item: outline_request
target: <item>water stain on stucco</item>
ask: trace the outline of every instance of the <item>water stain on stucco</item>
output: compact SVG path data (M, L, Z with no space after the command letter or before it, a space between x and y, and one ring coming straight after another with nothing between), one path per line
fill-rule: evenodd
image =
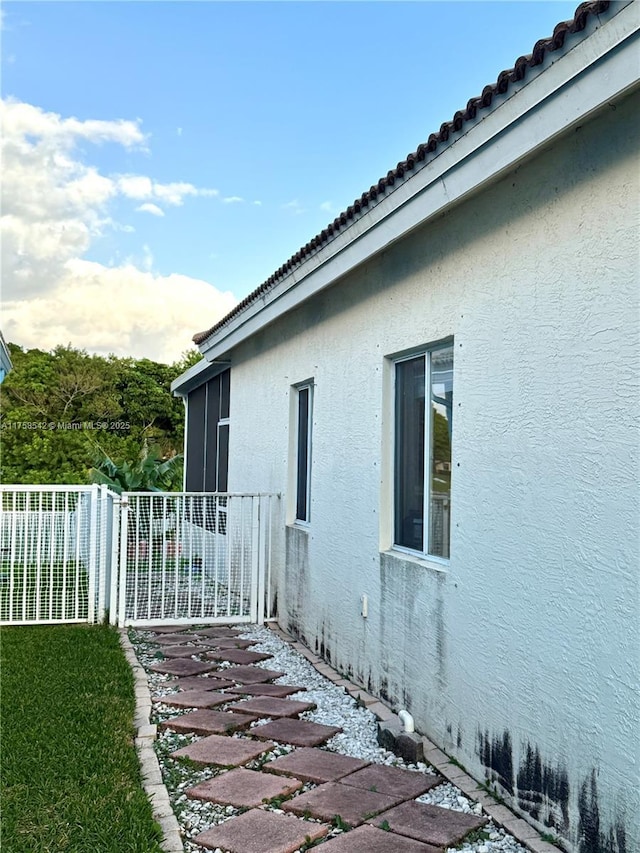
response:
M579 842L579 853L627 853L626 832L623 821L618 819L614 825L609 827L608 833L602 832L598 798L597 777L596 771L594 768L589 776L585 779L581 787L578 800L579 822L578 826Z
M311 647L304 638L302 618L308 605L308 582L309 572L308 539L306 532L292 527L287 527L285 534L285 593L287 598L288 626L289 632Z
M567 770L559 765L554 767L543 762L538 748L527 743L524 756L518 769L517 777L518 805L535 819L550 827L566 832L569 825L569 804L570 788Z
M501 787L513 795L514 791L513 760L513 754L511 736L506 729L501 736L490 737L488 729L484 732L477 730L478 755L483 765L491 771L492 781L498 782Z

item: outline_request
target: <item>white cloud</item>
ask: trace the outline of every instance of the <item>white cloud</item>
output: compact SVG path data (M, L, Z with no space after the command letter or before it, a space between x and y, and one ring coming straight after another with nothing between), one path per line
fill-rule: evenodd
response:
M127 197L137 200L148 199L155 199L174 206L181 206L184 202L185 197L190 196L194 197L199 196L210 197L219 195L218 189L199 188L188 182L176 182L165 184L154 182L146 176L127 174L118 176L117 183L118 191Z
M30 144L26 137L38 138L39 142L55 141L70 147L76 139L82 139L98 144L106 142L113 142L129 148L143 146L146 140L138 121L120 120L105 121L101 120L80 120L73 117L63 119L59 114L45 111L32 105L12 99L7 99L2 102L3 133L14 140L21 137L26 145Z
M182 136L183 132L183 128L182 127L178 127L176 130L176 132L179 137Z
M252 203L253 205L258 206L262 206L262 201L258 200L254 200Z
M137 175L123 175L118 178L117 183L119 192L127 197L135 199L143 199L152 196L153 192L153 183L149 177Z
M24 346L50 349L61 343L71 342L74 346L98 353L148 357L159 361L172 362L188 347L192 334L202 326L202 318L206 317L206 324L212 324L235 306L236 301L231 293L222 293L204 281L177 274L161 276L128 265L111 268L81 259L74 259L67 263L63 276L45 293L35 299L5 302L3 317L5 337Z
M322 203L321 203L319 207L320 210L324 212L331 213L333 210L333 205L331 201L326 201Z
M165 215L164 211L159 207L155 204L151 203L144 203L137 208L136 209L137 212L146 212L158 217L164 217Z
M244 198L237 196L228 196L230 197L225 197L222 199L223 203L227 204L240 203L244 202Z
M0 100L3 133L2 238L3 327L8 338L23 346L48 348L69 342L89 350L170 360L180 356L194 331L202 326L202 316L212 323L236 304L232 294L219 292L205 282L180 275L160 276L152 273L153 257L150 246L142 246L140 267L120 262L108 267L83 259L93 241L107 230L133 232L133 227L112 220L110 206L118 196L142 202L137 209L160 217L164 212L152 199L166 205L180 205L187 196L216 196L217 190L200 189L187 182L159 183L143 175L103 175L76 150L78 141L100 144L109 142L126 149L143 148L146 142L138 121L81 120L47 112L28 104Z

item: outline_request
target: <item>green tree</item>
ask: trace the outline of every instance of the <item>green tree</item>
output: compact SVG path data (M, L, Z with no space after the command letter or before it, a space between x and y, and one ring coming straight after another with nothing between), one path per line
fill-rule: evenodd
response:
M0 387L0 475L2 482L20 484L85 484L96 458L105 456L135 464L145 443L151 453L166 461L182 452L184 435L184 409L181 399L171 396L170 382L184 370L185 360L198 360L193 354L185 354L176 365L159 364L147 359L119 358L115 356L102 357L69 347L57 347L50 352L37 349L25 350L14 344L8 344L14 368Z

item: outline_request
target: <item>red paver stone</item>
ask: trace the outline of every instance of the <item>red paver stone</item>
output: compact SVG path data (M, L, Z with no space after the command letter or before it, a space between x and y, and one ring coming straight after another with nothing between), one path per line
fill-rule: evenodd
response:
M250 724L259 718L255 716L202 709L190 713L174 717L159 724L161 729L171 729L178 732L189 732L206 735L213 734L223 734L248 728Z
M217 638L207 638L209 645L214 648L221 649L246 649L260 641L234 638Z
M232 805L239 808L260 806L264 802L274 798L288 796L298 790L303 784L299 779L282 780L264 773L242 768L238 768L201 783L185 791L188 797L224 804Z
M252 729L251 734L256 737L273 739L298 746L316 746L327 741L336 734L342 731L341 728L323 725L307 721L286 718L282 718Z
M288 816L258 809L254 809L204 832L192 839L194 843L210 849L220 848L228 853L293 853L308 839L315 840L324 836L330 830L328 825L309 822Z
M151 642L160 645L167 645L167 646L179 644L183 644L196 638L195 636L187 633L177 633L173 634L160 634L152 638Z
M215 663L194 660L190 658L179 658L174 660L166 660L156 664L152 664L149 668L154 671L178 676L197 675L214 670L216 667Z
M270 696L281 698L300 692L306 691L306 687L300 686L280 684L262 683L256 684L242 685L231 688L228 692L232 694L247 695Z
M238 664L251 664L267 660L273 657L272 655L238 649L223 649L221 650L208 652L207 657L214 660L223 661L227 661Z
M284 698L266 697L258 697L238 702L230 706L230 710L243 713L257 714L264 717L290 717L297 716L304 711L313 710L316 706L314 703L297 701Z
M410 800L366 822L379 826L386 820L392 832L440 847L447 847L456 845L470 832L479 828L486 823L487 819Z
M303 748L295 750L287 755L266 764L264 769L277 774L292 775L305 781L317 783L336 781L349 774L368 766L368 762L316 748Z
M211 626L213 627L198 629L197 632L198 636L205 637L228 638L237 636L239 634L243 633L243 629L232 628L221 626Z
M338 782L329 782L295 797L291 800L282 804L282 809L301 815L308 814L315 818L331 821L337 816L351 826L358 826L372 815L388 810L402 801L402 797L379 793L346 786Z
M201 708L211 708L229 701L228 695L214 691L196 690L189 690L161 697L155 700L172 707Z
M403 799L413 799L445 781L441 777L384 765L372 764L366 768L358 771L342 779L342 784L393 795L397 795Z
M171 645L169 646L162 647L161 652L165 658L175 658L197 656L203 655L210 650L210 647L204 647L196 645Z
M199 764L214 764L224 766L239 766L257 758L264 752L270 750L275 744L269 742L261 744L251 740L217 735L210 735L170 754L172 758L186 757Z
M248 666L239 666L231 667L220 670L224 677L231 679L235 682L241 684L254 683L273 680L286 674L281 671L275 671L260 667L246 665Z
M369 826L362 826L325 843L321 846L326 853L443 853L440 849L414 840Z
M162 683L162 687L171 688L177 688L181 690L189 690L193 689L204 690L223 690L234 686L234 682L216 677L212 674L200 676L189 676L184 678L174 679ZM232 701L234 697L230 695L229 700Z

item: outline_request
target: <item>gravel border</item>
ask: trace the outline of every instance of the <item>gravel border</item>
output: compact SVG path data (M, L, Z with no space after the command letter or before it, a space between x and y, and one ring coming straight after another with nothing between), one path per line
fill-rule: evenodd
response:
M422 738L426 762L411 764L378 746L377 722L398 719L386 705L344 678L308 649L285 634L277 624L267 626L240 625L242 638L255 640L252 649L273 655L270 659L257 665L287 673L274 683L306 685L306 691L291 695L291 699L312 700L317 706L315 710L302 713L299 718L341 727L343 731L324 745L328 750L378 763L397 766L425 773L442 775L448 780L416 799L447 809L486 816L490 820L470 841L455 849L469 853L558 853L558 849L542 840L536 830L504 806L498 804L428 739ZM130 629L131 641L125 630L121 632L121 641L136 678L137 728L136 747L140 758L144 788L151 800L155 816L165 832L164 850L168 853L208 853L191 839L203 831L231 818L243 810L188 798L184 792L189 787L226 771L213 767L195 768L168 759L168 755L176 749L199 740L201 736L178 733L169 729L158 733L157 724L195 709L177 708L158 702L152 704L149 687L157 695L174 693L177 689L171 686L172 677L149 670L150 665L159 659L158 647L150 641L153 629ZM245 766L257 770L265 763L291 751L292 745L278 743L275 749ZM232 737L247 738L247 731L235 733ZM341 830L334 828L327 838L340 834ZM278 812L277 803L264 806ZM263 719L252 724L256 726L268 720ZM307 784L302 791L316 786Z

